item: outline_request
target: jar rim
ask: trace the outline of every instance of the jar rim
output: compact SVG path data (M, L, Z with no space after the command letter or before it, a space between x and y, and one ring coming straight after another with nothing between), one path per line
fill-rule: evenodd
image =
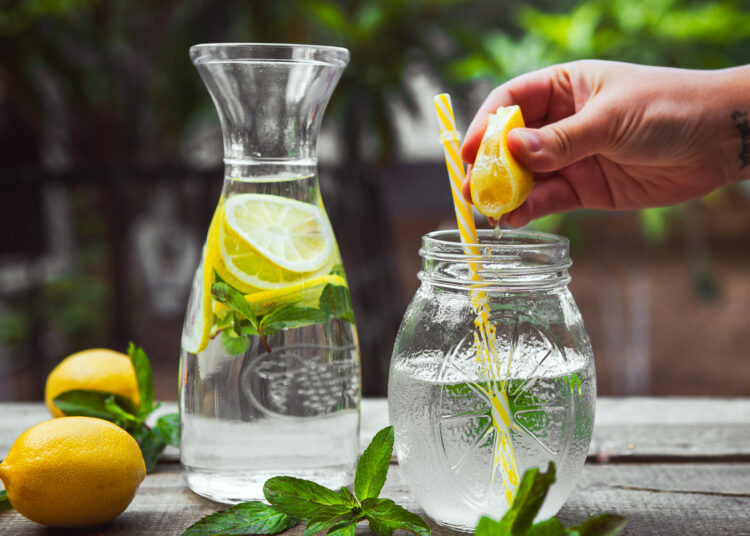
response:
M565 250L569 249L569 239L563 236L545 232L521 230L503 230L500 239L496 238L494 229L477 229L478 243L465 243L461 241L458 229L435 230L422 236L423 245L433 249L437 248L443 250L447 253L453 253L470 258L476 254L471 253L471 249L479 247L486 251L487 247L492 252L500 252L511 249L532 249L546 251L561 249Z
M191 46L189 53L193 64L220 63L267 63L312 63L323 64L335 67L345 67L349 61L349 52L347 48L333 46L284 43L248 43L231 42L227 43L204 43Z
M461 243L458 229L432 231L424 235L419 253L423 260L423 268L417 276L423 281L428 281L445 287L456 288L468 285L490 289L511 288L548 288L567 283L570 279L567 270L572 264L569 252L569 241L566 237L549 233L520 230L504 230L499 240L492 229L477 230L478 243Z

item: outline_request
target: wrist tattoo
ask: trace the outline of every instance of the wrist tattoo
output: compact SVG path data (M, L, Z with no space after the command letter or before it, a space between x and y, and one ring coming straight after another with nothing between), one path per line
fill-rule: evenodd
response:
M743 169L750 164L750 125L747 111L736 111L732 113L731 117L740 135L741 143L739 155L740 163L739 169Z

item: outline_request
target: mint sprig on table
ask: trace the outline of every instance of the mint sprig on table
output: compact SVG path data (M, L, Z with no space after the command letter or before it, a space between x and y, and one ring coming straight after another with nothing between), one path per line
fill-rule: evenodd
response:
M394 438L393 426L389 426L378 432L362 455L356 469L354 494L345 487L335 491L311 481L287 476L274 477L266 481L263 494L270 505L255 501L240 504L205 517L187 529L182 536L236 535L255 534L273 535L288 529L301 522L306 524L304 536L325 532L330 536L355 536L356 526L360 521L368 521L371 530L379 536L391 536L396 529L407 530L419 536L430 536L430 527L421 517L396 504L392 500L378 497L383 487L392 454Z
M124 429L134 437L140 446L148 473L153 471L159 456L168 445L179 446L179 415L175 413L162 416L158 419L153 427L146 425L146 419L162 404L154 402L154 390L151 365L145 352L131 342L128 348L128 354L135 370L140 398L140 407L138 407L128 398L112 393L89 390L73 390L64 392L54 398L54 404L67 416L84 416L100 418L110 421Z
M10 503L9 499L7 498L7 494L5 490L0 490L0 512L13 509L12 505Z
M384 485L392 454L394 438L393 427L389 426L377 433L361 457L356 469L354 489L356 496L344 486L337 492L310 481L287 476L273 477L265 482L264 493L268 505L258 501L246 502L206 516L188 528L181 536L257 535L274 535L293 527L302 522L306 524L303 536L325 532L329 536L355 536L357 522L368 520L371 531L379 536L391 536L395 530L403 529L419 536L430 536L431 529L424 519L396 504L392 500L378 497ZM566 528L556 517L533 525L533 523L555 478L555 465L551 462L548 471L542 474L537 468L528 469L524 474L511 507L499 522L487 517L481 518L476 528L476 536L616 536L626 523L626 518L612 514L604 514L592 517L577 526Z
M538 468L531 468L525 471L518 488L512 506L498 522L486 516L481 518L476 528L475 536L616 536L628 521L623 517L607 513L592 517L578 525L566 528L560 520L554 517L533 525L534 519L539 511L550 487L555 480L555 465L551 462L546 473L542 473Z

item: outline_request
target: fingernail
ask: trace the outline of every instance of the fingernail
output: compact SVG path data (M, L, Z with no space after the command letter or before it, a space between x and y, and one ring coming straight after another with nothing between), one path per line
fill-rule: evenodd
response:
M538 152L541 148L541 143L539 137L535 134L527 130L515 129L511 132L517 136L528 152Z

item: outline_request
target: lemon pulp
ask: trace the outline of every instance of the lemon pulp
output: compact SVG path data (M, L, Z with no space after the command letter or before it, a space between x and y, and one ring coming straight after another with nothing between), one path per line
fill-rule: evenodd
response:
M479 148L470 176L470 183L472 202L482 215L496 219L520 206L530 193L533 183L532 173L521 165L512 154L508 147L507 137L510 130L526 126L519 106L500 107L495 114L489 114L488 125Z

